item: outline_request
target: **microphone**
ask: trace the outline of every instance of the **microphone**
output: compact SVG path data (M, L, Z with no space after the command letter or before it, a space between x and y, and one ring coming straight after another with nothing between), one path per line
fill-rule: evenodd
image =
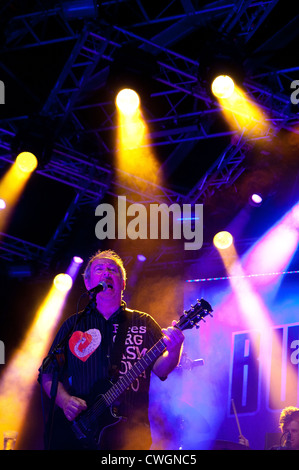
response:
M96 285L96 286L86 292L91 295L94 295L102 291L104 291L107 289L107 285L106 282L102 281Z
M288 432L286 441L285 446L286 448L290 449L291 447L291 434L292 433Z

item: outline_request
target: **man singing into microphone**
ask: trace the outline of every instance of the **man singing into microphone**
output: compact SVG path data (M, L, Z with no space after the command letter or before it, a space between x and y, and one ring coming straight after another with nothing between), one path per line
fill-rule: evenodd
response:
M102 415L99 433L98 449L121 450L149 449L151 445L151 435L148 414L150 375L152 370L163 381L178 364L180 357L184 335L174 324L163 331L153 318L145 313L128 309L122 297L126 282L126 272L121 259L114 251L106 250L95 254L90 260L84 272L84 282L88 291L93 291L96 287L95 302L90 304L81 314L72 316L66 320L58 332L52 345L50 351L63 341L63 349L58 361L52 361L40 369L40 380L45 391L50 396L55 368L55 364L60 363L56 399L57 411L52 422L48 423L46 446L51 449L80 449L81 441L70 428L80 417L90 415L95 398L109 390L118 377L126 377L136 362L163 337L166 351L135 379L123 393L113 401L112 407ZM114 417L122 416L120 420Z

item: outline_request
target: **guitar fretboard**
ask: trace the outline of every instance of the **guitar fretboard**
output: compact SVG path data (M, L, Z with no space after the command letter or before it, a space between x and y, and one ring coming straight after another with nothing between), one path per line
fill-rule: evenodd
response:
M109 406L131 385L134 381L137 378L163 353L166 348L165 344L162 337L141 359L139 359L130 370L124 375L120 377L117 381L103 396L107 406Z
M118 397L152 364L157 360L166 349L166 346L164 342L164 338L162 338L141 358L140 358L126 374L121 376L113 386L104 394L99 396L90 410L86 412L94 419L102 414L109 406L113 404ZM186 312L181 316L179 321L175 326L182 331L187 328L191 328L195 325L207 315L211 314L212 308L207 302L202 299L194 306L192 306L190 310Z
M93 443L95 438L98 439L97 432L93 431L93 426L99 416L103 414L116 400L143 372L157 360L166 349L163 336L144 356L140 358L126 374L122 375L112 387L104 394L99 395L93 405L73 422L73 430L78 439L91 439ZM181 316L175 327L182 331L188 328L190 329L197 325L207 315L211 315L212 309L210 305L202 299L193 306Z

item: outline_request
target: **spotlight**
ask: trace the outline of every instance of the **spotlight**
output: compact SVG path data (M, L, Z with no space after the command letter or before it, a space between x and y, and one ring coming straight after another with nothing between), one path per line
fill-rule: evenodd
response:
M218 75L213 81L211 86L213 94L218 98L228 98L233 94L234 90L234 82L232 78L230 76L226 75Z
M53 282L57 290L61 291L62 292L66 292L70 290L72 286L73 282L71 276L67 275L69 274L62 273L57 275L56 275Z
M140 104L140 101L139 96L134 90L127 88L125 88L120 91L117 95L116 100L116 104L118 108L123 114L128 115L133 115L137 110Z
M252 206L259 206L261 205L263 200L262 196L258 193L255 193L251 195L249 202Z
M29 173L33 172L36 168L38 163L36 158L35 155L30 152L22 152L17 156L16 161L16 163L19 169L25 173Z
M2 210L6 208L6 204L4 200L5 199L0 199L0 210Z
M66 275L70 276L73 282L74 282L80 269L82 262L83 264L83 260L81 257L77 256L73 256L71 263L70 263L68 268L66 271Z
M138 254L137 257L138 261L143 262L147 261L146 260L146 257L144 255L140 254Z
M232 235L229 232L225 231L220 231L222 232L218 232L214 237L213 242L216 248L221 249L226 249L232 245L233 239Z

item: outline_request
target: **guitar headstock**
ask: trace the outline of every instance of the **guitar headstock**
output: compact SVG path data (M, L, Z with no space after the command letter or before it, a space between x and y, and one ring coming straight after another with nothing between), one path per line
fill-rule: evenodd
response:
M195 325L198 329L200 320L206 321L203 319L208 315L212 317L213 310L211 306L208 302L203 299L197 299L197 302L191 306L189 310L185 310L181 316L176 326L178 328L182 331L186 329L192 329Z

